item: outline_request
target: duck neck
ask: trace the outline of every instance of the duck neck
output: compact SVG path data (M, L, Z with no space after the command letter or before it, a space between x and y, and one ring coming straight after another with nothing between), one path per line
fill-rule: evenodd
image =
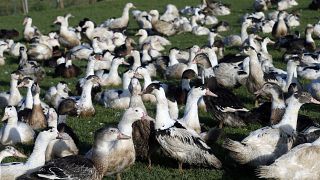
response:
M272 100L272 109L285 109L286 107L285 102L283 97L283 93L279 93L281 94L274 92L272 94L271 92Z
M140 54L138 53L136 53L136 55L135 53L133 57L134 61L134 62L132 66L132 70L136 70L137 68L141 66Z
M286 82L285 91L288 91L288 89L294 78L296 78L295 75L297 70L297 66L294 62L290 61L289 61L287 65L287 75Z
M36 168L37 167L43 166L45 163L45 156L46 148L48 145L50 141L47 140L43 141L36 140L33 150L32 154L30 156L26 162L26 165L30 167Z
M118 72L118 68L120 64L118 63L112 63L109 74L109 77L119 76Z
M27 92L25 103L25 108L30 109L32 109L33 105L33 98L32 94L31 87L28 87Z
M94 75L94 60L90 60L87 65L86 72L86 77L91 76L89 75Z
M216 35L214 33L210 32L209 35L208 39L209 43L209 46L212 47L213 46L215 41L215 37Z
M146 72L147 73L144 73L142 74L144 79L144 89L143 87L144 91L147 87L148 86L150 85L152 81L151 78L150 74Z
M71 66L72 66L72 60L70 59L68 59L65 64L66 69L67 68Z
M193 59L195 58L196 54L195 52L191 51L190 52L188 65L188 69L190 69L194 70L195 73L198 74L198 70L197 65L196 63L193 63Z
M248 34L247 31L248 25L247 25L243 23L241 29L241 39L242 43L246 41L245 40L248 38Z
M129 20L129 12L130 8L129 7L125 7L123 10L122 14L121 19Z
M94 32L94 27L93 23L89 23L89 26L88 24L87 28L85 32L85 35L89 38L91 38L92 34L93 30Z
M308 32L306 34L306 42L310 43L314 43L314 41L312 37L312 33Z
M40 105L41 103L40 97L38 96L40 96L39 93L36 93L33 97L33 105Z
M170 66L174 65L179 63L179 62L176 57L176 54L172 52L170 52L169 57L170 60L169 65Z
M123 90L128 90L129 84L130 86L131 76L127 75L129 74L124 74L123 79L123 84L122 82L123 87L122 85Z
M81 103L79 104L82 104L82 107L92 107L92 101L91 94L92 86L93 86L92 82L88 82L88 80L84 85L82 89L83 89L80 100Z
M16 126L18 122L18 117L16 114L15 116L9 117L7 123L7 125Z
M19 81L13 78L11 78L10 87L10 93L8 105L13 105L13 106L17 105L15 103L17 102L14 102L14 99L18 99L19 101L21 99L21 95L18 88L17 89L18 82Z
M197 103L200 98L200 97L189 94L187 100L185 109L184 113L183 120L189 127L196 127L196 132L200 133L200 124L198 114L198 105Z
M284 130L288 133L291 133L295 131L297 126L298 113L301 106L303 105L296 101L293 101L289 102L286 108L284 115L282 119L282 120L275 126Z
M158 89L155 94L157 101L156 114L155 129L165 129L171 127L173 124L174 126L175 121L170 117L168 105L167 98L166 98L164 90L161 87L159 91Z
M190 84L190 79L181 79L181 86L182 90L190 91L189 90L191 89Z
M216 55L215 51L210 49L210 50L207 51L207 53L211 66L212 67L216 67L214 66L218 65L217 55Z
M264 82L264 74L260 64L256 53L252 53L254 54L251 54L249 58L250 58L249 64L250 76L254 77L255 81L261 84L265 83Z
M267 44L269 44L265 41L264 40L261 44L261 52L265 54L269 54L267 48Z
M128 136L132 136L132 125L133 123L131 119L125 114L122 117L122 118L118 125L118 130L119 128L120 132Z

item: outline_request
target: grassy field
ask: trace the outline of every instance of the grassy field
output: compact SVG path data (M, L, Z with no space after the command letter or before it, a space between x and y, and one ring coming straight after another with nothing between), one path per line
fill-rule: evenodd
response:
M237 166L228 156L224 149L221 148L221 138L217 143L212 145L216 155L224 163L224 168L220 170L193 168L186 169L182 175L177 169L177 164L172 163L168 163L160 158L154 162L152 170L147 170L145 162L136 162L136 164L122 174L123 179L255 179L253 171L248 168ZM98 23L103 21L110 17L120 16L124 5L127 1L121 0L109 1L102 1L92 5L82 5L70 7L63 10L49 9L45 11L31 11L30 15L33 19L33 23L44 33L58 29L51 24L58 15L63 15L67 13L71 13L76 17L69 20L71 25L76 25L83 17L88 17ZM97 114L94 118L68 118L68 124L73 128L80 138L81 143L79 148L82 154L86 152L91 147L94 131L101 127L117 123L121 116L122 111L107 109L95 103ZM240 25L239 20L242 15L247 12L252 12L252 8L253 0L224 0L223 2L231 4L232 14L227 16L218 17L219 20L227 20L231 25L230 31L222 34L240 34ZM166 4L173 3L179 8L189 5L196 5L201 1L187 0L180 1L158 0L133 0L134 5L139 9L144 10L158 9L162 13ZM205 44L208 41L206 36L201 37L186 33L169 38L173 46L185 48L196 44L200 46ZM10 73L17 68L18 58L8 57L5 66L0 67L0 91L4 91L9 89ZM301 13L301 26L297 29L303 32L306 24L310 23L312 24L318 21L319 12L310 11L306 9L309 1L299 1L299 5L296 9ZM251 125L244 128L232 128L226 127L223 131L223 137L227 137L240 140L244 137L251 131L260 127L257 125ZM15 28L22 32L23 15L17 15L13 16L0 16L0 28ZM47 75L46 80L41 82L42 96L46 90L61 80L61 78L53 78L53 69L46 68ZM253 108L253 95L249 95L245 88L242 87L234 91L243 101L248 108ZM301 113L308 115L316 119L319 117L318 107L306 105L302 108ZM270 50L273 56L274 62L277 67L285 68L285 63L283 63L281 57L283 52ZM216 126L206 112L200 112L200 121L211 127ZM137 25L135 21L131 19L128 32L132 35L137 29ZM32 152L32 146L19 146L19 149L28 154ZM65 80L69 83L69 87L74 90L77 78ZM155 113L155 107L147 104L148 112L152 117ZM74 63L85 69L85 61L78 61ZM225 53L236 52L231 49L226 49ZM12 161L18 159L9 158L6 162ZM3 109L0 109L0 116L3 116ZM317 42L319 47L319 40Z

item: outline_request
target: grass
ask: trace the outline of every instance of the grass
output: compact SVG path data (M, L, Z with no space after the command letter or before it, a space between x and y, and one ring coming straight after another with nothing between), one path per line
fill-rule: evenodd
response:
M142 162L136 162L136 164L122 174L123 179L255 179L253 171L249 168L238 166L229 158L225 150L221 146L222 140L217 141L212 147L217 157L223 162L224 166L223 170L216 170L197 168L187 168L182 175L177 171L177 164L169 162L158 157L151 171L146 168L146 163ZM102 1L92 5L86 4L67 8L63 10L51 9L46 9L46 11L31 11L29 15L33 18L33 23L44 33L58 29L51 24L58 15L63 15L67 13L71 13L76 17L69 20L71 26L76 25L83 17L88 17L98 23L102 22L110 17L116 17L121 15L122 9L126 1L123 0L111 1ZM98 128L117 123L121 116L122 110L107 109L95 103L97 113L95 117L89 118L68 118L68 124L73 128L80 138L81 143L79 148L82 154L86 152L91 146L93 138L93 134ZM240 34L240 17L247 12L252 12L252 0L240 0L238 1L226 0L223 2L231 4L232 14L227 16L218 17L219 20L224 20L229 22L231 26L230 31L222 34ZM133 0L133 2L138 9L145 10L158 9L161 13L167 3L174 3L179 8L189 5L195 5L200 2L192 0L177 1L173 2L168 0L156 1L158 0ZM173 46L182 48L186 48L196 44L201 46L207 43L207 36L198 37L188 33L175 36L169 38ZM0 67L0 91L5 91L9 89L10 72L17 68L18 59L13 57L7 57L5 66ZM297 29L302 32L307 23L317 23L318 12L310 11L306 9L309 1L299 1L300 5L296 8L301 14L301 26ZM243 128L233 128L227 127L223 129L223 137L229 137L233 139L240 140L250 132L258 128L258 125L250 125ZM9 29L15 28L22 32L23 14L11 16L0 16L0 27ZM46 90L58 82L63 78L52 78L53 69L46 68L47 75L46 80L41 82L42 96ZM245 88L242 87L233 91L243 100L248 108L253 108L253 95L249 95ZM312 117L316 119L320 114L315 106L306 105L302 108L301 113ZM281 57L283 53L275 50L270 50L276 66L283 68L286 66ZM209 126L215 125L206 112L200 112L200 121L205 123ZM32 146L19 145L18 148L28 155L32 150ZM63 79L68 82L70 88L74 91L75 85L77 78ZM136 31L137 25L135 21L131 18L129 28L130 33ZM148 113L154 116L155 112L155 107L151 105L147 105ZM78 65L85 71L85 61L78 61L74 63ZM235 52L235 49L226 49L226 53ZM9 158L4 162L17 161L17 159ZM4 110L0 110L1 116ZM319 40L317 42L319 47Z

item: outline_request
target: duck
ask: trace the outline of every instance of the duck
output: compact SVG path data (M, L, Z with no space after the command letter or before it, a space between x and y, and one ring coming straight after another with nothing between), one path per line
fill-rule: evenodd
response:
M200 166L219 168L221 168L222 164L214 155L211 148L203 141L197 133L192 130L188 129L178 122L174 120L170 117L169 112L167 101L164 90L159 83L152 83L146 89L145 93L150 93L154 94L157 98L157 103L155 123L155 137L161 148L165 153L165 154L178 162L180 172L182 169L183 163Z
M24 33L23 31L24 36L24 40L25 38L28 42L29 41L35 37L36 36L40 35L41 33L37 27L36 26L32 26L32 18L27 16L28 17L25 17L23 22L24 28Z
M73 60L75 60L88 59L90 55L94 52L94 49L88 44L84 43L80 45L74 47L68 51L67 56L68 56Z
M131 8L137 8L131 3L127 3L124 8L122 14L122 16L118 18L114 19L110 19L104 22L101 26L104 27L109 27L107 28L116 31L120 31L126 29L128 25L129 21L129 12Z
M46 42L41 41L37 43L33 43L29 45L29 48L27 52L31 59L38 60L38 61L45 60L50 60L48 59L52 58L53 51L53 47L49 44Z
M312 98L309 92L297 91L290 96L287 100L287 106L284 114L281 121L278 124L261 128L252 132L244 139L240 142L229 139L225 140L223 147L229 151L230 151L230 156L236 161L241 164L247 164L254 167L270 164L275 160L282 155L286 153L292 148L294 136L295 136L297 123L298 112L301 106L306 103L314 103L319 104L320 102Z
M247 29L253 25L253 24L251 19L247 19L242 23L241 28L241 35L232 35L228 36L223 39L223 42L225 46L240 46L247 40L248 36Z
M100 78L94 75L91 75L87 77L85 82L82 88L83 88L82 94L81 95L79 100L75 97L70 97L61 101L58 107L58 114L61 115L66 115L82 117L90 117L94 115L95 114L95 110L93 105L92 102L91 92L93 85L101 83L100 82Z
M27 89L27 93L25 98L21 101L19 103L17 106L18 110L18 115L20 121L23 116L26 119L28 119L32 109L33 109L34 99L33 94L35 94L38 90L38 83L35 83L33 79L29 77L26 77L21 80L21 81L17 86L18 88L22 87L26 87ZM44 114L45 114L48 112L49 106L44 102L39 99L39 103L38 101L37 103L39 106L40 104Z
M18 70L24 77L26 76L31 77L37 81L41 81L45 76L45 69L39 65L36 61L32 61L28 60L28 59L27 55L26 50L24 47L20 47L20 57Z
M199 26L196 21L197 19L197 17L196 16L192 16L191 19L192 33L198 36L204 35L208 35L210 31L209 29L203 26Z
M256 171L258 177L260 178L289 179L316 179L320 178L320 176L316 169L319 167L319 162L311 160L318 157L318 153L320 146L320 137L311 143L305 143L297 146L292 149L287 153L276 159L274 163L264 166L260 166Z
M254 3L254 10L257 12L263 11L267 11L268 9L268 1L264 0L255 0Z
M169 36L171 36L177 33L176 26L175 28L174 24L166 22L166 21L159 20L159 12L156 10L152 10L148 13L150 14L152 18L151 19L152 29L162 35Z
M36 130L37 129L42 129L47 127L47 123L45 115L43 109L41 105L40 94L40 88L38 84L37 83L33 83L35 84L32 84L31 90L33 101L33 103L31 111L27 111L24 113L23 114L19 112L19 115L22 115L22 119L21 120L27 123L31 127Z
M272 29L272 36L275 38L279 38L287 35L290 30L288 25L287 24L284 19L286 15L283 11L280 11L278 14L277 20L274 25Z
M89 20L87 21L86 21L82 27L84 30L85 28L85 34L88 38L88 39L92 41L93 39L93 38L97 37L101 39L102 40L110 38L112 38L113 34L113 32L108 30L107 28L101 27L95 27L94 22L93 22Z
M141 78L141 76L144 80L143 88L141 89L145 90L152 82L151 76L150 75L146 68L142 67L140 67L136 69L135 73L135 77ZM155 103L156 101L156 99L154 95L150 94L142 94L142 98L144 102L148 102Z
M312 37L313 31L314 33L314 29L313 25L309 24L308 24L305 30L305 38L300 38L294 39L283 45L282 47L285 47L289 52L300 51L305 51L314 52L316 49L316 45L314 40Z
M60 44L65 47L68 48L72 48L76 46L81 44L80 40L77 35L74 31L68 29L68 18L62 16L58 16L54 22L54 24L60 24L59 37L58 39Z
M8 39L7 42L10 49L9 52L10 54L16 57L19 57L20 53L19 50L20 52L20 47L25 47L23 48L27 49L26 45L20 42L15 42L11 39Z
M4 54L4 51L8 49L9 49L9 48L8 44L4 42L0 42L0 66L6 65L5 64L5 59L6 59L3 54Z
M61 81L55 86L53 86L49 88L45 94L45 100L56 109L58 108L58 106L62 99L70 97L69 96L69 92L71 91L68 86L66 82L65 81Z
M127 71L123 73L123 76L122 89L109 89L102 92L98 101L99 102L104 105L104 107L108 108L121 109L125 109L129 107L130 99L131 94L130 93L128 88L131 80L134 76L135 75L135 71L131 70L127 70Z
M130 68L131 69L135 71L137 68L141 66L141 61L140 52L136 50L132 50L129 56L129 58L133 60L133 62Z
M132 11L133 16L136 21L137 21L139 28L148 30L149 32L152 28L152 25L149 19L151 19L151 16L145 11L136 10Z
M4 111L4 115L2 119L2 122L7 121L7 122L1 129L1 144L6 145L13 145L17 143L21 143L26 144L32 142L35 134L32 128L27 124L22 122L18 122L18 117L16 109L14 106L7 106ZM17 133L10 133L11 131L15 131Z
M160 51L164 50L164 47L162 46L167 46L171 45L170 41L165 38L161 36L156 35L150 36L148 36L147 30L141 29L134 35L139 36L139 45L141 46L146 43L150 43L150 45L152 41L153 43L153 48L156 50Z
M26 173L30 173L37 170L37 169L45 164L45 151L47 146L50 141L58 137L58 133L55 129L51 129L49 130L40 132L35 141L35 143L33 151L26 162L14 163L1 164L0 167L2 171L1 176L0 174L1 179L15 179L22 175Z
M132 42L133 44L135 43L134 40L128 37L127 37L124 44L115 48L114 51L114 55L115 53L116 57L124 57L130 54L131 52L132 49L133 51Z
M217 95L212 92L207 88L203 87L194 87L189 90L186 103L184 114L182 118L177 120L181 123L184 124L187 128L192 129L199 134L201 133L201 129L200 124L198 113L198 101L204 96L210 96L217 97Z
M116 153L115 145L117 141L127 140L131 138L123 134L117 128L109 127L105 127L100 129L95 132L92 153L95 157L90 159L80 155L73 155L60 158L54 159L48 162L37 170L29 175L23 175L26 177L33 179L45 179L56 178L61 179L65 178L84 179L101 180L104 175L104 170L110 165L105 162L107 161L102 161L106 156L111 157L115 156L115 158L119 156L113 155Z
M277 5L277 9L280 11L286 10L293 7L298 5L298 3L294 0L280 0L282 1L278 1Z
M6 146L0 153L0 163L3 162L1 161L7 157L12 157L27 158L27 156L18 150L16 149L12 146Z
M65 63L62 63L56 66L55 69L55 76L61 76L68 79L70 78L77 77L82 73L81 69L77 66L73 64L71 59L67 58Z
M166 9L164 13L160 16L160 20L167 21L165 22L170 22L177 18L179 18L180 14L179 16L179 11L175 5L171 4L167 4L166 7Z
M318 23L314 24L314 31L315 37L316 35L319 39L320 37L320 20ZM320 4L319 3L319 5L320 5Z
M118 69L119 65L130 65L123 59L125 58L115 58L112 60L111 67L109 73L103 73L103 71L94 73L101 79L101 85L104 86L112 86L110 85L116 86L121 84L121 78L118 73Z
M91 56L90 54L88 61L86 69L85 77L79 79L76 85L76 90L78 95L80 95L82 94L83 86L84 85L86 81L88 76L94 75L94 68L97 60L101 59L101 56L93 54ZM101 85L99 84L94 84L92 88L91 94L93 99L95 97L97 93L101 92Z
M114 37L109 39L104 39L106 40L101 39L98 37L94 37L92 40L92 44L93 52L98 53L103 53L105 51L109 51L113 52L115 50L116 46L113 42L112 39L116 39ZM124 44L122 41L121 45ZM125 43L125 40L124 41Z
M22 99L22 97L18 88L17 89L18 82L21 78L22 74L18 72L20 71L13 71L10 76L11 76L10 85L10 90L7 92L1 92L0 95L0 107L3 108L8 105L15 106L17 106Z

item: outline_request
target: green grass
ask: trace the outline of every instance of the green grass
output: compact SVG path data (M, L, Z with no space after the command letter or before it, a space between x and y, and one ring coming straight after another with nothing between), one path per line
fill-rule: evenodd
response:
M220 170L203 169L194 167L186 169L182 175L177 171L177 164L166 160L155 160L153 168L149 171L146 167L146 163L142 162L136 162L136 164L122 174L123 179L256 179L252 170L245 167L237 166L228 156L225 150L221 146L222 140L219 141L211 146L217 156L224 164L224 168ZM29 15L33 18L33 23L44 33L58 29L51 24L58 15L63 15L67 13L71 13L76 17L70 19L70 25L76 25L83 17L88 17L98 23L102 22L110 17L116 17L121 15L122 9L126 1L122 0L115 1L102 1L92 5L83 4L78 6L73 6L63 10L49 9L45 11L31 11ZM121 116L122 111L110 109L106 109L100 105L94 104L97 112L96 117L90 118L68 118L68 124L73 128L80 138L81 143L79 148L82 154L86 152L91 146L93 138L93 134L98 128L117 123ZM228 16L218 17L219 20L227 20L231 25L230 31L221 35L232 34L240 34L240 17L247 12L252 12L252 4L253 0L238 0L240 1L225 0L224 2L231 4L232 14ZM198 1L191 0L177 1L161 0L163 1L153 0L134 0L133 2L138 9L145 10L157 9L163 12L165 5L169 3L174 3L179 9L187 5L197 5ZM201 46L207 43L207 36L198 37L188 33L175 36L169 38L173 46L182 48L186 48L196 44ZM4 91L9 89L10 72L16 69L18 60L17 58L7 57L5 66L0 67L0 91ZM299 1L298 11L301 13L301 26L297 29L302 32L306 24L317 22L318 12L310 11L306 9L307 5L310 1ZM249 125L248 127L242 128L233 128L227 127L223 129L223 137L229 137L233 139L240 140L250 132L258 128L258 125ZM17 15L13 16L0 16L0 28L15 28L22 32L23 15ZM47 75L46 80L41 82L42 96L46 90L58 82L63 78L52 78L53 69L46 68ZM233 91L243 100L248 108L253 108L253 95L249 95L245 88L242 87ZM320 115L317 109L318 107L308 105L303 107L301 113L308 115L316 119ZM285 68L285 63L281 60L282 52L271 50L276 67ZM200 121L206 123L207 126L214 126L215 124L206 112L200 112ZM18 148L28 155L32 150L32 146L25 146L19 145ZM137 25L135 21L131 19L129 27L130 32L136 31ZM73 91L77 78L76 78L66 80ZM155 107L148 104L148 114L155 115ZM78 61L74 63L78 65L85 71L85 62ZM225 53L235 52L235 50L227 49ZM4 161L9 162L18 159L10 158ZM4 110L0 110L1 116ZM163 159L159 157L155 159ZM319 47L319 40L317 42Z

